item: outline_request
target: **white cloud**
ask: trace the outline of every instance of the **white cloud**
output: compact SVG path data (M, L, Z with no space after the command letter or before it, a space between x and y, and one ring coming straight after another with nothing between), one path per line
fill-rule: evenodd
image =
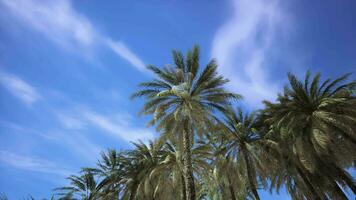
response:
M133 66L139 70L144 71L145 66L142 60L134 53L121 41L113 41L107 36L98 32L88 18L76 11L69 0L42 1L38 0L0 0L11 12L18 19L26 25L35 30L41 33L60 46L66 48L70 48L76 50L80 47L84 50L92 48L96 45L103 45L112 50L116 54L127 61Z
M95 162L98 157L100 152L104 149L99 146L95 143L86 137L85 133L78 132L76 131L80 128L76 126L71 126L65 128L68 130L57 129L48 131L49 130L41 130L41 131L28 127L8 121L0 120L0 126L3 126L12 130L13 133L18 134L31 134L31 136L37 136L48 141L45 142L53 142L59 145L64 147L64 149L69 151L73 154L77 155L79 158L83 158L88 161ZM71 131L67 129L71 128ZM66 124L64 122L64 127ZM82 128L85 126L83 124ZM77 143L80 142L80 145Z
M57 137L53 137L53 135L47 134L41 131L27 127L22 126L18 124L9 121L1 120L0 118L0 126L4 126L11 129L15 131L15 133L23 133L28 134L28 133L39 136L48 140L57 140Z
M87 46L92 44L95 37L95 33L91 24L87 19L73 10L70 3L66 0L60 1L47 1L25 0L1 0L13 13L13 14L32 28L40 32L58 44L63 45L68 45L74 42Z
M273 43L276 36L277 30L286 19L286 17L283 13L278 1L250 0L231 0L233 4L234 12L232 17L222 26L219 29L215 35L212 48L212 57L216 58L218 62L220 71L231 80L230 86L234 91L242 94L247 102L252 107L259 107L263 99L274 100L280 86L270 81L270 73L268 67L266 67L266 59L275 43Z
M23 80L16 76L2 72L0 72L0 82L3 87L4 87L12 94L28 105L30 105L34 103L39 100L41 96L34 87L27 83Z
M63 130L56 130L54 131L49 131L46 133L52 136L50 137L56 138L60 145L62 145L68 150L72 153L74 153L79 156L80 159L84 159L93 163L99 158L100 152L104 150L103 148L93 141L88 138L85 134L85 133L73 131Z
M146 141L154 138L154 133L150 130L146 128L139 128L132 124L133 119L130 115L117 114L115 115L98 113L86 108L79 108L81 109L76 109L71 112L66 112L59 115L59 120L65 128L74 130L77 129L85 129L93 127L103 130L103 133L105 133L128 142L137 141L137 140Z
M145 64L144 64L142 60L135 55L123 42L117 41L113 41L110 39L108 40L107 41L107 45L117 54L125 59L139 70L145 72L146 70Z
M57 114L59 120L64 127L70 129L83 129L86 125L86 123L74 117L61 113L62 114Z
M0 161L9 165L13 167L25 170L33 171L38 172L56 174L62 176L67 176L71 174L72 174L72 172L66 169L60 168L58 167L59 165L53 162L48 160L35 157L21 155L13 153L6 151L0 151Z
M128 142L140 140L145 141L149 140L154 138L154 135L150 130L142 128L137 128L132 126L128 121L124 120L116 120L113 118L102 115L92 112L86 112L85 114L84 112L84 117L95 126L100 128L115 136L117 136L124 140Z

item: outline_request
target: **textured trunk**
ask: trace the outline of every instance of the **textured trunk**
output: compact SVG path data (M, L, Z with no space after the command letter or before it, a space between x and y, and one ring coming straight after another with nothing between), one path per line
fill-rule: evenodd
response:
M242 152L244 157L244 159L246 166L247 173L249 185L255 199L256 200L260 200L260 198L259 196L255 185L254 182L255 176L254 178L251 171L250 162L250 161L248 157L247 152L245 148L247 147L243 146L242 148Z
M318 200L322 200L321 196L320 198L318 194L318 193L307 177L307 176L299 166L296 166L297 171L300 176L301 177L303 181L306 185L312 196L312 199Z
M229 187L230 192L231 196L231 200L236 200L236 197L234 189L232 185L232 181L231 181L230 177L228 177Z
M181 176L182 186L181 190L182 188L182 194L181 192L182 196L182 200L186 200L187 199L186 194L186 188L185 179L183 175Z
M195 200L196 198L194 181L192 168L191 151L191 140L190 135L187 130L186 128L183 132L183 167L184 169L183 170L185 182L186 192L186 200Z

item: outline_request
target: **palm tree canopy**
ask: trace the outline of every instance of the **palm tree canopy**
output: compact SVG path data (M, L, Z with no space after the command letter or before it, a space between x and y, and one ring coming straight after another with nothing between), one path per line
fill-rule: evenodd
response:
M332 156L330 150L339 156L334 158L341 161L355 159L356 134L355 130L356 114L356 105L355 90L356 82L354 81L344 83L350 74L347 74L334 80L328 79L320 84L320 74L316 74L310 83L310 73L308 70L304 82L299 80L293 75L289 73L289 86L285 86L284 93L279 95L276 103L265 102L267 108L263 111L270 117L265 121L269 124L281 134L282 139L288 139L288 142L295 144L296 151L303 150L311 152L306 145L302 146L302 139L308 138L312 143L317 153L322 154L326 154ZM336 145L342 141L343 146ZM342 159L342 155L348 158Z
M223 86L229 81L217 74L217 65L215 60L211 60L204 69L200 72L199 59L199 49L196 45L192 51L188 51L186 58L179 51L173 51L174 66L169 65L161 68L151 65L147 67L151 71L158 77L150 82L144 82L140 84L141 90L135 93L132 97L137 97L144 96L147 100L142 110L143 114L153 114L153 119L150 124L158 123L158 131L163 128L167 131L173 130L180 121L188 120L198 128L203 128L203 122L207 122L207 118L211 117L212 111L216 110L223 110L225 105L230 104L230 99L238 99L242 96L228 92Z
M249 188L253 194L255 199L259 199L257 188L259 184L258 179L260 176L258 172L265 174L263 165L261 162L261 157L259 149L258 143L261 138L261 135L258 130L258 122L256 113L244 114L241 108L234 110L232 107L228 106L225 111L223 116L223 120L221 121L217 119L219 132L220 134L216 135L216 139L221 141L221 152L225 154L227 158L231 159L236 162L239 167L239 173L246 174L249 184Z
M310 193L319 193L319 199L324 199L326 190L329 197L344 199L346 198L339 186L349 186L355 193L356 187L351 175L343 168L352 166L356 158L356 135L355 130L356 114L355 81L345 82L350 75L349 73L334 80L330 79L325 80L320 85L320 74L316 74L311 80L311 73L308 71L303 82L299 80L292 74L288 75L289 81L289 85L285 86L283 93L278 95L277 103L265 102L266 107L263 111L266 124L270 129L269 138L277 142L283 159L289 159L293 166L289 172L289 177L293 177L293 171L298 170L299 177L304 177L303 182L309 185ZM296 181L296 178L292 178L291 181Z
M96 180L95 179L95 173L90 170L85 169L82 171L80 176L72 175L67 178L70 182L70 186L68 186L55 189L63 192L58 193L57 195L61 196L63 200L64 199L76 199L76 197L80 197L83 200L92 200L96 199L98 194L99 194L99 188Z

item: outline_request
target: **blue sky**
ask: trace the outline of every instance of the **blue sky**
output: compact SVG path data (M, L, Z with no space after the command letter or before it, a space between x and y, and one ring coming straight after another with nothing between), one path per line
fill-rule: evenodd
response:
M51 1L19 0L0 0L0 192L6 192L11 199L18 199L29 194L39 198L48 197L52 189L66 183L64 177L77 172L81 166L93 166L100 151L110 148L125 149L130 148L130 141L151 139L157 136L153 128L145 127L148 117L138 117L138 112L142 104L140 100L132 101L128 98L137 88L137 84L153 77L145 68L146 63L160 66L171 63L171 49L177 49L185 51L198 43L201 48L202 64L206 64L210 58L217 58L220 73L232 80L227 87L233 91L242 94L245 98L241 104L250 110L260 108L262 99L273 100L286 81L286 72L293 72L301 77L308 68L315 72L320 71L324 77L334 77L349 72L355 72L356 32L356 3L352 0L335 1L327 0L293 0L289 1L243 0L180 1L172 0L132 1L128 0L114 1L55 0ZM271 195L261 191L263 199L288 199L285 193Z

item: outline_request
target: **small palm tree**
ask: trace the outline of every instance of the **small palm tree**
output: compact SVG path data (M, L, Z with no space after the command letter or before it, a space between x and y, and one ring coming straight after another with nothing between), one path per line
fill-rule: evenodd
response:
M258 171L263 171L263 166L261 163L259 158L257 145L260 138L260 135L257 130L257 117L255 113L247 114L244 115L241 109L234 110L232 107L227 107L224 113L224 118L222 121L218 120L219 121L218 128L221 134L216 135L217 139L221 141L222 147L221 152L224 152L226 156L230 157L237 162L237 165L242 166L243 174L245 174L247 178L249 188L255 199L259 200L260 198L257 191L258 182L257 181Z
M98 198L100 188L99 188L94 174L91 170L87 170L85 169L81 172L80 176L73 175L67 178L70 182L70 186L63 187L55 189L60 191L62 191L56 195L58 195L62 197L60 199L66 200L73 199L77 199L74 197L78 196L83 200L94 200Z
M137 195L138 199L165 199L162 198L165 188L169 183L165 183L161 178L155 177L150 176L151 173L159 164L162 161L164 152L162 148L162 144L158 142L150 141L146 145L142 142L132 144L136 147L130 154L130 159L137 159L142 166L140 174L136 174L140 177L140 181L137 188Z
M101 178L99 185L101 189L100 195L102 199L118 199L123 187L121 182L125 173L124 168L124 163L125 157L124 152L119 152L113 149L110 149L105 152L101 152L101 158L97 164L97 168L91 169L96 174Z
M186 199L186 189L183 174L184 167L183 163L182 152L182 146L181 141L172 135L163 145L161 151L161 160L158 164L153 167L148 180L154 183L156 192L158 192L160 199L177 199L177 196L179 196L184 200ZM210 171L210 165L208 164L208 160L211 155L209 151L206 146L202 145L194 145L191 151L192 153L192 167L195 178L200 179L208 172ZM201 188L198 182L195 182L197 188ZM199 194L196 196L199 197Z
M131 151L127 151L125 156L125 160L123 160L124 164L124 170L125 174L122 178L121 183L123 186L122 200L123 199L133 200L136 199L137 194L137 190L140 183L142 174L141 172L144 168L144 167L140 161L136 159L135 158Z
M247 199L247 187L245 187L246 183L245 178L241 176L239 172L241 167L236 162L233 158L220 154L220 150L217 149L214 160L213 165L214 169L212 175L212 181L211 187L209 190L210 194L209 195L210 199L229 199L234 200L243 199ZM209 183L208 179L205 184Z
M170 195L166 195L166 199L177 199L177 196L180 196L182 200L186 200L186 190L185 183L183 175L183 169L182 154L178 147L178 144L170 140L165 142L163 146L163 150L162 159L156 167L150 172L150 177L158 177L162 180L164 185L165 191L169 191Z
M349 74L340 77L334 80L328 79L320 84L320 74L316 74L312 80L310 80L311 73L308 71L303 82L299 80L293 75L289 73L289 86L286 86L283 93L279 95L276 103L265 102L266 108L264 112L266 116L269 116L266 122L276 134L280 134L280 139L290 148L289 152L294 160L294 164L298 167L300 173L305 174L304 182L308 184L311 191L321 190L327 194L330 198L344 199L348 199L340 187L346 185L356 194L356 188L355 183L350 175L344 168L351 166L356 158L356 134L355 130L356 114L356 100L354 94L356 83L355 81L344 83L349 76ZM319 196L318 199L324 199L326 196Z
M215 110L223 110L224 106L230 103L230 100L240 98L240 96L226 91L223 87L228 80L218 75L216 71L217 67L216 63L213 59L200 73L199 64L199 49L196 45L191 52L189 50L185 59L180 52L173 51L174 66L168 66L162 69L151 65L147 67L151 71L158 77L150 82L144 82L139 85L143 88L132 96L137 97L143 96L147 100L142 111L145 114L152 114L153 118L150 124L157 124L158 131L164 130L165 132L180 133L184 145L183 152L184 174L187 196L187 200L194 200L196 197L194 185L194 179L192 167L191 148L193 143L194 133L202 133L209 123Z

